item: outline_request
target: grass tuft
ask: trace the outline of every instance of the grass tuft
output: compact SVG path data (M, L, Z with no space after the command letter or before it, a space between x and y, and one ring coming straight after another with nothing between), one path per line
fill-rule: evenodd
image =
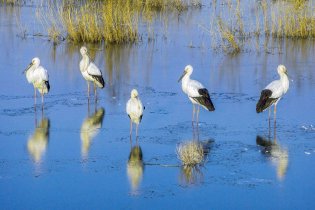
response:
M196 141L189 141L187 142L181 143L177 148L177 155L178 159L182 162L183 166L195 166L201 164L203 161L205 156L204 153L203 145L200 142Z

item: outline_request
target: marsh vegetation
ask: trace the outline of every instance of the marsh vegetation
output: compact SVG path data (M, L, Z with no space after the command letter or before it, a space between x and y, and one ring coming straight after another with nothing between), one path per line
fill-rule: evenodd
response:
M246 44L251 43L250 38L259 38L261 37L266 40L272 38L280 39L283 38L300 39L315 38L315 22L314 1L298 0L262 1L257 1L249 4L246 2L228 0L223 4L213 1L210 29L202 26L207 31L208 31L212 39L212 44L214 48L223 50L228 53L234 54L240 52Z
M49 37L55 42L62 36L75 43L88 42L123 43L133 43L139 41L142 37L138 28L147 28L148 34L150 34L151 27L149 26L157 19L162 18L164 13L169 12L180 13L188 9L188 7L200 7L200 3L195 0L191 1L177 0L139 0L135 1L131 0L108 0L106 1L99 0L95 1L50 1L46 7L39 7L37 10L37 16L42 25L47 32Z

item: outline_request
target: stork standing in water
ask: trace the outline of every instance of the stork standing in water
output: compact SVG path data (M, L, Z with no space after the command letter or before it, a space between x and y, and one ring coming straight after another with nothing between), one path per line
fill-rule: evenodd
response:
M80 70L84 79L87 81L88 91L88 97L89 99L90 85L90 81L93 82L94 86L94 92L95 100L97 100L97 94L96 89L97 87L102 88L104 88L105 84L102 74L98 67L93 63L89 57L87 50L87 49L84 45L82 48L81 46L80 52L82 56L82 60L80 62Z
M188 97L192 103L193 105L192 122L194 122L195 116L196 114L196 120L198 126L199 117L200 105L204 108L209 111L214 111L215 109L210 97L208 90L199 82L195 80L190 79L190 77L193 71L193 67L191 65L187 65L182 75L179 79L178 82L182 81L182 89L184 93L188 95ZM196 111L195 105L198 105L197 109Z
M138 126L142 119L143 113L144 108L140 99L139 100L138 91L135 89L134 88L131 92L131 97L128 101L126 105L126 111L130 119L130 136L131 138L132 130L132 123L135 123L136 125L136 138L138 135Z
M270 124L270 114L271 110L270 109L273 104L274 106L274 125L276 125L276 116L277 104L283 95L288 91L289 87L289 81L286 67L283 65L279 65L277 69L277 71L281 79L273 81L269 84L262 90L260 98L256 106L256 112L258 113L262 112L268 108L269 106L269 126Z
M36 108L36 90L37 88L40 93L42 98L42 110L43 108L44 98L44 94L46 94L48 93L50 89L49 78L47 70L41 66L40 65L40 59L37 57L36 57L32 59L32 61L23 73L25 73L28 82L33 84L34 88L34 96L35 110Z

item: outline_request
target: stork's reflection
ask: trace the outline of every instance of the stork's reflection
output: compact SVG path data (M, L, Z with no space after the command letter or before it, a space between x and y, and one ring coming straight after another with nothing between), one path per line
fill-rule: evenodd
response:
M90 116L90 103L88 103L88 115L87 117L82 123L80 131L81 145L81 155L84 160L88 157L89 150L93 140L98 134L100 130L102 127L103 120L105 115L105 111L102 107L98 109L97 109L95 104L95 108L94 111Z
M144 168L143 159L143 155L141 147L137 144L134 146L131 145L131 148L128 160L127 167L127 174L131 188L133 194L137 194L137 191L140 184L142 180Z
M261 136L257 135L256 140L257 145L260 145L263 149L262 148L262 153L269 159L272 164L276 166L277 173L277 177L280 181L284 178L287 171L289 161L289 157L288 150L280 145L277 141L276 131L276 127L274 127L274 138L272 139L270 135L270 128L269 130L269 134L268 138L265 138Z
M40 164L43 156L44 156L48 144L49 138L50 121L49 118L45 117L43 111L41 113L41 117L38 123L37 118L37 114L35 111L35 129L31 136L30 136L28 140L27 147L29 153L36 164Z

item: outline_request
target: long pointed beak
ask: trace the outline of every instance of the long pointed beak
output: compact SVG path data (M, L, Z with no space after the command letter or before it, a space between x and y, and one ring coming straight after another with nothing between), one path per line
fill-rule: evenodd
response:
M30 63L26 69L21 73L23 74L27 73L25 72L29 70L29 69L33 64L34 63Z
M187 72L184 71L180 78L179 78L178 82L180 82L184 76L185 76Z

